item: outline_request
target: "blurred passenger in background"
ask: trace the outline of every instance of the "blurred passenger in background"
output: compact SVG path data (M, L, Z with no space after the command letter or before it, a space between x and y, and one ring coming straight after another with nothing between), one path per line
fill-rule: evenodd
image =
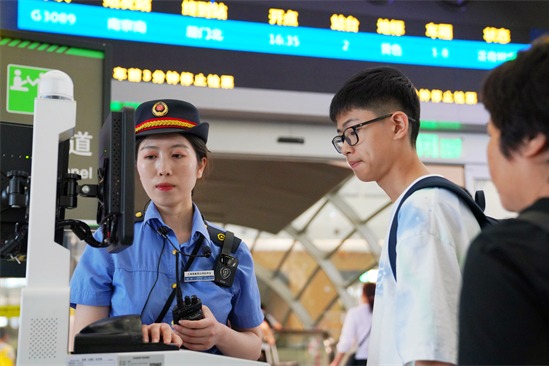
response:
M264 305L265 304L261 304L261 309L265 318L260 326L263 334L263 341L268 344L272 346L276 345L276 340L274 332L282 329L281 325L272 314L268 313Z
M362 285L361 304L353 308L349 309L346 315L337 347L337 354L329 366L340 366L345 356L348 355L347 365L351 366L360 365L366 365L368 356L369 338L371 330L372 318L376 285L373 283L366 283ZM352 349L356 349L354 353L350 353Z
M264 316L264 321L268 324L271 329L278 331L282 329L282 325L272 314L268 312L264 304L261 304L261 308L263 312Z
M10 337L8 333L6 328L0 326L0 366L11 366L15 365L15 352L14 347L10 343Z
M400 208L397 219L396 242L396 272L392 271L387 244L383 246L379 264L376 292L376 306L374 310L368 362L373 365L440 365L457 363L459 293L461 286L461 267L472 238L479 232L480 226L468 207L454 193L442 188L427 188L413 192ZM357 178L365 182L375 181L386 193L394 204L393 212L411 186L430 175L416 152L416 142L420 126L420 105L417 90L405 74L392 67L378 67L362 71L346 82L333 98L330 107L330 118L336 123L337 133L332 142L337 151L343 154Z
M459 361L460 365L549 365L549 37L545 36L534 43L530 49L519 53L516 59L505 63L490 72L482 88L481 98L490 115L487 128L489 137L487 152L490 174L499 194L502 205L507 210L519 213L517 218L506 220L482 232L473 242L466 258L460 308Z

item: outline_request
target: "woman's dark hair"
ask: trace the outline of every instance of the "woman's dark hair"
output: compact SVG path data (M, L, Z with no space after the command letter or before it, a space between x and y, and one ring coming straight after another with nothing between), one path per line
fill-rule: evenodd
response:
M526 139L530 139L541 133L549 139L549 37L545 36L533 42L529 49L519 52L516 59L507 62L492 70L484 81L481 92L481 100L489 113L494 126L501 131L500 142L500 149L503 155L507 158L523 144Z
M374 283L369 282L363 284L363 296L368 299L368 302L370 305L371 310L373 311L375 295L376 288L376 284Z
M206 145L206 142L200 138L194 135L183 134L183 135L191 144L196 153L198 162L200 162L202 158L209 158L209 151Z
M375 68L367 69L357 74L347 81L340 90L336 93L331 102L329 114L332 121L336 122L337 117L353 109L365 109L373 111L380 116L389 113L399 110L407 114L407 116L416 122L410 121L410 140L414 149L419 131L420 111L420 103L417 91L409 78L396 68L384 66Z

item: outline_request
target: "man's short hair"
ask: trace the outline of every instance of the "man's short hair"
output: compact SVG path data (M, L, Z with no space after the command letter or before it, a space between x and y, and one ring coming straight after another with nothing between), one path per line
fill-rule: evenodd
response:
M419 132L420 110L420 103L417 91L410 79L398 69L392 67L384 66L364 70L349 79L335 95L332 100L330 107L330 118L334 123L340 115L354 109L363 109L370 110L379 115L386 114L397 111L401 111L405 113L416 122L410 121L410 135L412 146L414 146Z
M512 152L516 151L526 139L534 137L542 132L549 140L549 36L545 36L534 41L531 47L526 50L519 52L516 58L501 65L491 71L484 81L481 92L481 100L489 113L494 126L501 131L500 144L500 150L505 157L510 158Z

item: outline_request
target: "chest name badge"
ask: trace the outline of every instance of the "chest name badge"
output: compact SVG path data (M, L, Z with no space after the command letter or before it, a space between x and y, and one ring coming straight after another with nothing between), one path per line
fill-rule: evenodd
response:
M213 281L215 277L214 275L214 271L212 270L206 270L204 271L190 271L184 272L184 282L189 282L208 281Z

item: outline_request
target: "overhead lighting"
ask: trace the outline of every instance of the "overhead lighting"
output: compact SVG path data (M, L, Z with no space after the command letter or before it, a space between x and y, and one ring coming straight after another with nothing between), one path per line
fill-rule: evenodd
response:
M359 277L359 281L363 283L368 283L368 282L372 283L376 283L378 274L378 269L372 269L365 272Z

